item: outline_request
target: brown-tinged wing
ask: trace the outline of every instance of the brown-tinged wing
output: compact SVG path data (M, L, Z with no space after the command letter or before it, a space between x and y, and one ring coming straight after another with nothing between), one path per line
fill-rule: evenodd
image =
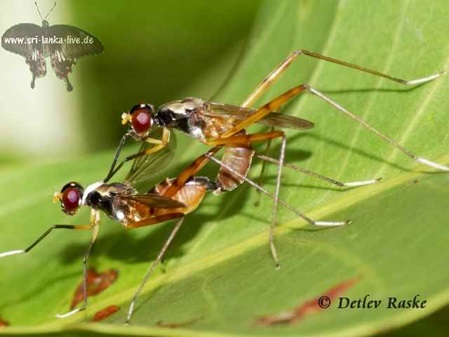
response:
M314 127L314 123L304 119L299 118L294 116L277 113L271 113L263 119L257 122L258 124L262 124L274 127L278 127L291 129L304 130L310 129Z
M304 130L310 129L314 127L314 123L304 119L289 115L273 112L256 123L276 127L287 128L291 129ZM210 117L217 117L221 118L226 117L230 117L234 118L238 121L244 120L249 115L253 114L256 110L232 105L209 102L207 104L207 108L204 114Z

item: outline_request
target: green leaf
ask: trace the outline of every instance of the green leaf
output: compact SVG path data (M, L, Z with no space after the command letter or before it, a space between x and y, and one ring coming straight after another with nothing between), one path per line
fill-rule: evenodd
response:
M90 234L65 231L54 233L28 255L10 257L0 260L1 316L13 325L3 333L19 334L36 333L111 334L169 336L351 336L372 334L403 325L430 314L445 305L449 300L447 262L449 233L446 228L449 211L446 202L449 192L449 174L437 173L412 161L401 153L311 95L306 95L290 103L282 112L313 120L317 128L303 133L288 131L287 161L343 181L351 181L383 177L384 181L376 185L345 191L339 190L320 181L285 169L281 198L318 220L354 220L350 225L331 229L315 229L285 210L281 211L275 235L282 268L276 272L268 249L268 231L272 200L263 197L260 207L254 207L257 194L246 186L219 197L209 196L197 211L188 216L165 261L165 273L159 269L140 296L131 327L122 326L130 300L148 265L156 255L173 225L168 223L148 229L125 232L110 220L104 219L101 233L89 263L100 269L117 268L120 272L119 280L109 289L91 300L86 312L61 320L54 318L55 314L67 311L74 289L79 282L82 256ZM240 103L267 73L293 50L301 47L407 79L422 77L448 68L447 49L449 5L444 1L353 1L268 1L262 6L245 52L234 74L219 97L220 102ZM335 65L302 58L294 64L262 101L267 100L300 83L309 83L421 156L443 163L449 163L446 153L449 79L445 76L431 83L412 89ZM23 248L53 223L82 223L88 221L88 210L72 219L63 216L56 205L50 205L51 195L70 179L89 183L103 178L113 153L106 153L69 162L35 167L13 167L2 171L0 206L1 231L0 246L4 250ZM330 308L307 316L296 324L264 327L255 324L256 318L288 311L354 277L360 280L341 295L357 300L366 296L384 301L380 309L338 309L336 299ZM410 299L416 295L428 302L425 309L385 309L388 298ZM105 325L80 323L111 303L122 307ZM179 160L172 169L177 172L205 147L180 143ZM177 323L201 318L177 329L157 327L157 322ZM272 189L275 169L271 167L266 187ZM251 175L257 177L257 168Z

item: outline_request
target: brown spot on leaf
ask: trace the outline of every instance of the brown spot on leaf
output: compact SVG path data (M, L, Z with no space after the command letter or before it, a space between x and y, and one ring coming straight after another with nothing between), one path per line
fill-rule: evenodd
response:
M108 288L114 283L118 276L118 271L114 269L111 269L101 273L98 273L95 268L89 268L87 272L87 296L94 296L102 292ZM81 302L84 300L83 281L81 281L76 290L74 294L70 308L73 309Z
M98 322L103 320L107 318L118 311L120 308L119 306L115 305L111 305L107 307L97 312L96 312L91 321L92 322Z
M319 312L326 308L320 300L324 298L333 301L337 297L344 293L348 289L358 282L360 277L357 277L343 282L331 288L317 297L306 301L294 308L274 315L262 316L256 319L255 323L258 325L267 326L271 326L279 324L293 324L298 322L306 316L310 314Z

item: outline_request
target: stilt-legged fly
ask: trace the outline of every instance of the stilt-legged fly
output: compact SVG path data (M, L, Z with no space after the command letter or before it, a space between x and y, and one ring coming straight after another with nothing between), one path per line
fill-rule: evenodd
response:
M134 160L133 165L123 182L108 183L103 180L92 184L84 189L78 182L70 182L64 185L60 191L54 194L54 201L59 201L63 212L69 215L75 215L82 206L88 206L91 210L90 222L86 224L71 225L65 224L55 224L49 228L30 245L24 249L9 251L0 254L0 258L13 255L28 253L55 229L92 230L92 237L84 255L83 264L83 284L82 305L64 314L57 316L63 318L87 308L88 282L88 271L87 264L92 248L100 229L100 211L104 212L107 216L129 229L149 226L172 220L178 220L156 258L149 267L131 302L127 318L127 323L131 319L138 296L164 255L182 224L185 215L195 210L199 205L208 191L214 191L218 190L218 184L206 177L196 175L220 149L219 145L197 158L174 179L167 179L155 186L146 193L139 193L135 187L138 183L147 178L149 174L156 169L157 164L164 161L165 154L170 148L165 148L152 155L139 156ZM287 203L279 199L279 204L305 219L309 218ZM347 222L316 222L317 225L340 225ZM275 197L257 185L252 185L273 198ZM144 142L141 147L142 152L149 144ZM242 181L251 182L247 177L241 176Z
M405 80L350 63L305 50L297 50L291 54L269 74L264 79L240 106L210 102L197 98L189 98L164 104L156 110L151 104L137 104L129 112L122 115L122 124L130 123L130 129L123 137L108 175L108 180L127 161L144 154L157 153L169 143L171 130L176 129L205 144L224 148L224 154L220 162L221 167L217 182L216 193L232 190L243 182L249 170L254 153L251 143L271 140L277 138L281 139L281 146L278 159L257 155L260 159L277 164L277 177L274 195L273 215L270 233L270 245L275 262L278 266L277 254L273 241L273 231L276 220L282 169L285 166L326 180L340 186L360 186L375 183L378 179L347 183L346 184L310 171L285 163L286 138L284 132L276 130L261 133L247 134L245 129L254 123L260 123L275 127L284 127L302 130L313 128L313 123L299 118L280 114L279 110L288 101L305 92L309 92L329 104L338 111L355 121L374 134L396 148L415 161L439 170L449 171L448 167L418 156L378 130L318 90L306 84L296 86L258 108L251 108L262 94L278 80L282 73L301 55L333 63L383 78L404 85L418 85L434 80L446 72L442 72L413 80ZM116 165L122 147L129 137L154 145L143 153L138 153L124 159L120 164ZM159 139L151 137L150 130L160 127L164 131ZM311 219L310 223L317 224Z
M141 156L135 160L132 167L123 182L106 183L102 181L91 184L84 189L79 183L71 182L64 185L60 191L54 194L54 201L59 201L63 212L69 215L75 215L82 206L88 206L91 211L89 224L54 224L25 249L16 250L0 253L0 258L12 255L28 253L55 229L88 230L92 232L91 240L85 252L84 258L83 281L83 303L80 307L58 317L64 317L85 309L87 305L87 283L88 275L87 262L91 251L100 229L100 211L104 212L107 216L129 229L144 227L176 219L178 220L169 238L164 245L156 261L159 262L183 222L184 215L193 211L199 205L211 184L207 178L189 176L178 184L176 179L167 179L145 193L139 193L135 186L144 179L155 169L158 163L162 162L168 148L153 156ZM193 167L203 168L195 163ZM148 145L143 143L142 150ZM187 171L193 171L188 166ZM211 154L215 153L211 150Z

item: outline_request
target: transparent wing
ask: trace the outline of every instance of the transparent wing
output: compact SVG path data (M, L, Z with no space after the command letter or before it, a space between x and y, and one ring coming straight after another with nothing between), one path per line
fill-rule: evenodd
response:
M164 196L152 193L147 194L137 195L122 197L123 199L130 200L143 204L152 208L168 208L172 209L185 207L186 206L182 203Z
M125 179L129 183L133 186L140 183L146 182L160 174L169 164L175 155L176 145L176 140L175 136L172 132L170 136L170 141L167 146L156 152L148 155L145 152L152 149L155 145L147 142L143 142L142 145L136 155L138 155L134 160L131 168ZM150 133L149 137L155 139L161 139L162 135L162 128L156 128Z
M303 130L310 129L314 127L314 123L294 116L277 113L271 113L263 119L257 122L257 123L275 127L278 127L292 129Z
M206 111L204 112L205 116L222 118L225 117L232 117L239 121L244 119L256 111L256 109L246 108L231 105L209 102L208 101ZM270 126L294 129L305 130L315 127L312 122L293 116L276 113L272 113L256 123Z

